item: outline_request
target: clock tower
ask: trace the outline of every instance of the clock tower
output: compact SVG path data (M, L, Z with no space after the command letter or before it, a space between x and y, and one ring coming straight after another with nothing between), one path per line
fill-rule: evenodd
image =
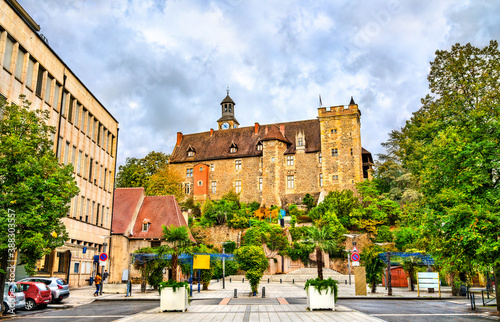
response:
M229 93L229 87L227 90L227 95L220 104L221 106L222 117L217 121L218 123L218 128L219 130L223 130L236 128L240 125L239 124L234 115L234 108L235 104L233 100L230 98Z

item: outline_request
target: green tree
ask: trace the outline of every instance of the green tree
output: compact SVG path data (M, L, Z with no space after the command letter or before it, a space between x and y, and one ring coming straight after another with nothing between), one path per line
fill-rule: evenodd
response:
M313 227L315 226L309 228L308 234L309 238L315 245L316 256L317 264L318 280L323 280L323 252L327 252L329 253L335 251L337 247L337 243L333 236L334 232L331 230L330 226L324 226L323 228Z
M116 188L134 187L142 187L147 188L151 176L168 166L168 163L170 155L160 152L151 151L145 157L140 159L136 158L127 158L125 164L120 166L116 178Z
M315 203L315 199L311 194L307 193L304 197L302 204L306 205L307 209L307 211L309 211L313 208Z
M468 44L464 45L456 44L448 51L437 51L428 78L431 93L422 100L422 106L400 132L399 153L404 165L416 179L424 200L421 204L422 222L425 235L429 236L428 248L447 265L458 271L471 273L480 268L494 268L497 286L500 282L500 218L499 214L500 200L499 178L500 152L498 145L500 141L500 54L497 41L492 41L485 48L478 48ZM497 287L497 298L500 298L500 291ZM496 307L500 313L500 301Z
M366 246L362 249L361 264L365 267L366 271L366 278L371 287L371 293L376 293L376 288L377 284L381 283L384 270L386 266L384 262L377 256L385 250L377 245L372 244Z
M162 238L169 244L159 246L159 250L158 252L161 256L169 254L171 257L170 265L172 269L173 280L174 278L178 283L178 277L177 275L179 263L179 255L184 254L192 254L192 241L191 241L188 228L185 226L179 226L177 227L173 225L167 227L163 224L163 234Z
M6 271L8 260L13 260L16 251L20 260L19 264L24 264L28 273L34 274L34 269L37 261L57 247L62 246L68 237L65 227L61 220L68 214L71 199L79 192L74 178L72 165L59 165L57 158L53 152L53 143L50 139L50 134L55 134L55 128L47 125L49 117L48 111L30 110L30 102L23 100L21 107L13 103L9 104L4 100L0 98L0 228L2 232L0 236L0 286L3 287L6 279ZM0 302L4 295L1 291Z
M351 228L351 221L352 213L354 209L359 208L359 200L354 194L352 190L343 190L341 191L330 191L322 202L309 213L309 216L315 221L320 219L325 213L329 212L333 212L337 217L341 224L346 228Z
M163 166L163 167L157 170L154 174L150 176L147 182L146 191L146 195L151 196L174 195L178 201L184 196L183 191L181 187L182 178L180 174L174 170L167 166Z
M142 258L134 260L134 268L141 273L141 292L145 293L146 289L147 283L157 289L159 284L163 281L163 268L167 266L167 262L163 259L159 258ZM139 254L158 254L158 248L144 247L133 252Z
M240 269L245 271L245 276L249 281L251 288L252 292L257 293L258 291L258 286L265 270L267 269L269 264L265 254L263 248L259 246L243 246L235 251L235 257L239 265Z

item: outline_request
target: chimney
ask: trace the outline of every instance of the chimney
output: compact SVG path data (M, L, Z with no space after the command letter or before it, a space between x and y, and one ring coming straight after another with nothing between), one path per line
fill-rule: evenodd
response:
M268 133L268 127L266 127L265 130L265 135L269 134Z
M210 137L212 137L214 132L213 128L211 128L210 131Z
M183 136L182 132L177 132L177 141L176 146L180 146L180 144L182 140Z
M255 122L255 135L258 135L259 129L259 123Z
M283 124L281 125L280 126L280 131L284 137L285 135L285 125Z

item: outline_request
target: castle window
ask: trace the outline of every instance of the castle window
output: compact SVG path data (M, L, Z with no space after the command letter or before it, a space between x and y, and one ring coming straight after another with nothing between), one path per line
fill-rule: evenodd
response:
M149 228L150 224L149 222L144 221L142 225L142 230L143 232L147 232Z
M193 157L195 153L193 152L195 151L188 151L187 155L189 156L187 157Z
M217 191L217 183L216 181L212 181L211 184L211 191L212 193L216 193Z
M237 146L233 141L230 146L230 153L236 153L237 151Z
M211 171L214 171L214 164L212 164L210 165Z
M318 155L318 159L319 163L322 163L322 155L321 151Z
M238 180L236 181L235 182L235 192L237 193L241 193L241 182L242 181Z
M187 170L186 168L186 176L188 177L192 177L193 175L193 170L192 168L188 168Z
M193 147L191 146L190 145L187 151L187 156L189 157L193 157L195 155L195 151Z
M203 183L200 179L198 182L198 186L202 186L203 184Z
M257 144L257 149L258 151L262 151L263 147L262 143L258 143L260 144Z
M189 195L190 193L190 183L185 183L184 186L184 191L186 195Z
M203 171L203 167L200 167L199 170L201 173Z
M293 166L294 164L294 156L292 155L288 155L287 158L287 166Z
M333 175L332 178L333 181L338 181L338 175Z
M332 157L337 157L338 155L338 149L336 148L334 149L332 149Z
M229 111L231 114L232 110L231 104L227 104L229 105Z
M227 112L228 111L227 104L224 104L224 112Z
M353 149L351 147L350 151L352 157L353 155Z
M241 170L241 166L242 162L241 160L235 160L235 170Z
M161 241L159 240L154 240L149 243L151 243L151 247L153 248L158 247L161 245Z
M287 188L289 189L293 189L294 187L294 177L292 174L291 176L287 176Z
M319 183L320 187L323 187L323 176L321 172L319 175Z
M235 147L231 147L230 149L230 153L236 153L237 152L237 148Z
M259 191L262 191L263 182L263 178L259 178Z
M337 129L331 129L331 134L336 134L337 133Z
M298 139L297 145L299 146L303 146L304 144L303 143L303 139L304 138L300 137Z

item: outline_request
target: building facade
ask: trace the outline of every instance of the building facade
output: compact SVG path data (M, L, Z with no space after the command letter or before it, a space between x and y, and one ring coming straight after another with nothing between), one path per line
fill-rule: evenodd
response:
M69 238L64 246L58 248L39 262L37 269L39 275L60 277L67 279L72 287L84 285L98 265L93 261L94 256L105 250L110 234L118 132L118 122L49 46L46 38L39 34L40 28L24 9L14 0L0 0L0 94L8 101L21 105L20 94L25 95L26 99L32 103L31 108L49 111L50 115L49 124L57 129L53 138L55 151L61 164L73 163L75 176L80 192L72 201L70 211L63 221L69 234ZM18 277L23 277L23 271L20 266Z
M355 184L370 177L370 169L373 162L371 154L361 147L360 118L361 112L351 97L350 105L344 106L322 107L318 109L318 119L263 125L256 123L250 127L240 127L235 117L235 102L228 96L221 102L222 116L218 121L218 130L185 135L178 131L176 145L170 159L170 165L184 177L183 185L186 196L202 201L208 199L219 199L226 193L232 190L239 194L242 201L249 202L256 201L268 207L272 205L282 206L292 203L300 203L307 192L315 197L332 190L355 189Z

